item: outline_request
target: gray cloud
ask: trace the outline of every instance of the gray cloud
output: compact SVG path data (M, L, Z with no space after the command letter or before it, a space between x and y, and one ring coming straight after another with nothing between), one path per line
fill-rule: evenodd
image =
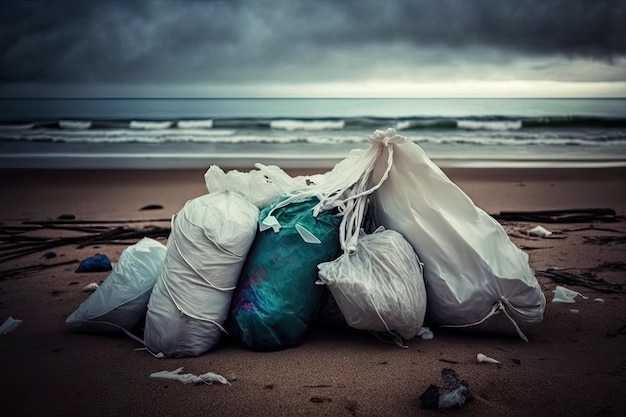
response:
M510 77L583 81L626 81L626 1L538 0L534 1L466 0L400 0L298 1L294 0L172 1L86 1L4 0L0 5L0 85L27 83L86 84L243 84L261 82L349 81L357 79L380 78L418 80L474 78L503 79Z

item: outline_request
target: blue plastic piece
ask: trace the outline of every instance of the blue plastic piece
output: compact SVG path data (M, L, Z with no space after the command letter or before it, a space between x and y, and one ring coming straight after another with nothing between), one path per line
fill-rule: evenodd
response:
M82 260L75 272L98 272L111 271L112 267L110 259L106 255L102 254L98 254Z

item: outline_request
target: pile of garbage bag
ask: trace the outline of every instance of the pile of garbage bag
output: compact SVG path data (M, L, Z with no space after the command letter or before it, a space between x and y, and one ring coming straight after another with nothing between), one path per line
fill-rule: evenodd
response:
M156 356L181 357L202 355L215 346L225 332L249 349L261 351L279 350L299 345L328 291L348 326L386 336L399 345L423 333L424 324L516 335L527 341L524 330L542 320L546 301L524 253L513 244L500 224L482 210L433 163L419 146L390 129L373 133L367 150L354 150L326 174L292 178L278 167L256 164L256 169L246 173L235 171L223 172L218 166L211 166L204 175L208 193L189 201L172 219L172 229L166 246L147 238L124 250L108 279L66 319L72 329L94 331L123 331L140 341ZM143 340L130 332L145 317Z

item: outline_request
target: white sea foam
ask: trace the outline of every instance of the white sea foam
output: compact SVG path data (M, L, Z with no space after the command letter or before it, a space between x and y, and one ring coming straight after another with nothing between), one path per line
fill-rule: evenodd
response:
M399 121L396 125L396 130L406 130L411 128L412 126L413 128L413 123L410 121Z
M418 127L424 128L444 126L445 120L426 120L422 119L420 120L404 120L396 122L396 130L406 130Z
M213 119L208 119L206 120L181 120L177 122L177 127L183 129L209 129L213 128Z
M148 130L159 129L167 129L171 127L173 123L172 121L141 121L131 120L129 127L132 129L144 129Z
M278 129L291 131L298 130L306 130L310 131L317 130L339 130L343 129L345 125L345 121L341 120L293 120L288 119L284 120L272 120L269 126L273 129Z
M86 121L66 120L60 120L58 123L60 128L65 129L81 130L88 129L91 127L92 123L91 121Z
M511 130L518 130L522 128L522 124L521 120L509 121L497 121L461 120L457 120L457 126L459 129L476 130L494 130L498 131Z

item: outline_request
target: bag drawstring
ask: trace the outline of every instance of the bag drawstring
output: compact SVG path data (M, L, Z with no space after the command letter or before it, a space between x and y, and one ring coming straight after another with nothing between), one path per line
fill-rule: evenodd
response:
M508 312L506 306L516 311L516 309L505 297L501 297L492 307L488 314L483 318L476 322L468 324L456 325L443 325L439 327L462 328L476 326L481 324L491 317L500 313L503 312L507 318L511 321L516 330L518 335L526 342L528 342L528 338L523 333L518 325Z

